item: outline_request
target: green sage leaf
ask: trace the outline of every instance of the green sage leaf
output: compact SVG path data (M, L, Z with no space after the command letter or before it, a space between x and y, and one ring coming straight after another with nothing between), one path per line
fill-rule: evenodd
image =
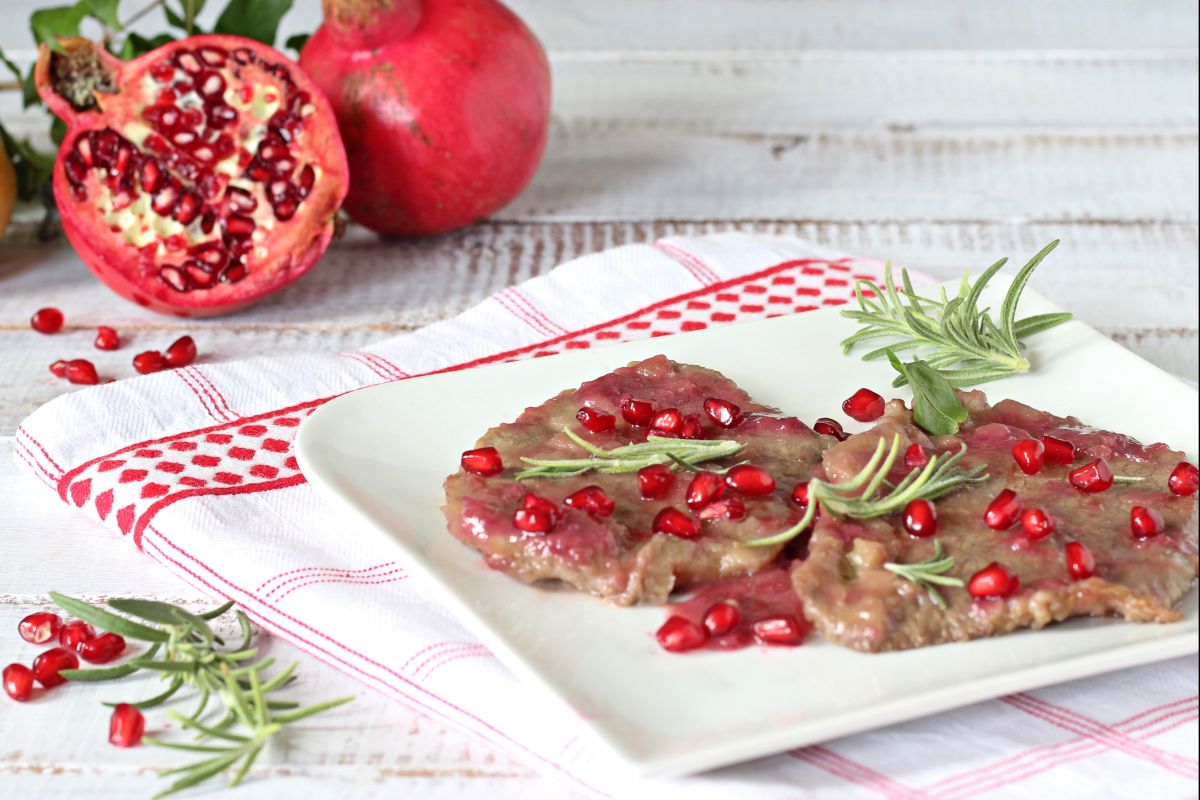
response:
M888 358L892 365L909 383L913 393L913 410L914 422L928 433L935 435L951 435L958 432L960 424L967 419L967 411L950 382L937 370L918 358L907 364L902 363L894 353L888 352Z

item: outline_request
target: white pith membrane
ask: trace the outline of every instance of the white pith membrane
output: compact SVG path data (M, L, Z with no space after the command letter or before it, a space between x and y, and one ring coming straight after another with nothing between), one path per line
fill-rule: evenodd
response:
M322 174L319 164L300 162L292 145L305 140L305 121L316 112L309 96L292 81L289 66L262 61L248 47L229 51L206 44L194 50L180 50L152 64L137 82L138 102L130 104L128 116L113 127L79 133L63 163L68 185L77 200L90 203L109 230L137 249L142 272L156 274L164 285L177 292L202 291L243 280L268 256L268 239L275 228L293 218Z

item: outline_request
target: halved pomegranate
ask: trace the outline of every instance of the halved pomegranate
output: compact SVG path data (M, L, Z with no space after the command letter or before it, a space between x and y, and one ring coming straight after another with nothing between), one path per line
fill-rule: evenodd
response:
M171 43L126 63L85 38L59 39L60 52L42 45L34 77L41 97L68 128L55 165L53 185L65 233L83 261L110 288L142 306L183 317L225 313L245 306L288 284L312 267L332 239L335 214L348 190L348 165L336 122L324 97L295 64L272 48L241 37L205 34Z

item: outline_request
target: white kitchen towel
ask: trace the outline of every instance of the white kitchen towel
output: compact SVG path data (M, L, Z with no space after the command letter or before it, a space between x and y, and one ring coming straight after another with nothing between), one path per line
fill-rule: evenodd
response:
M791 239L726 234L621 247L573 260L543 277L504 290L455 318L351 352L197 365L66 394L38 410L17 429L15 456L68 502L213 598L233 599L266 628L371 687L465 730L563 782L577 795L597 797L781 798L808 797L964 798L977 796L1082 797L1195 797L1197 779L1197 661L1186 658L999 700L682 780L637 780L580 736L576 722L511 676L407 571L378 536L349 534L344 520L306 482L291 451L297 428L306 416L331 397L372 384L843 304L852 298L855 278L880 279L882 265Z

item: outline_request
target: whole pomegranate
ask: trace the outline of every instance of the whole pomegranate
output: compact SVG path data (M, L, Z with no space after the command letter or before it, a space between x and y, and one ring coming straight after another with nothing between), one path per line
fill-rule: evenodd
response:
M530 182L545 149L550 109L550 72L541 44L517 16L495 0L323 0L325 21L302 49L300 63L330 100L339 121L349 157L351 184L345 208L354 220L380 233L395 235L429 235L469 225L506 205Z
M335 118L321 93L294 63L270 47L240 37L205 34L174 42L126 63L84 38L63 39L57 52L43 44L34 76L40 95L68 127L54 167L53 186L67 238L92 271L119 294L154 310L186 317L228 312L250 304L295 280L315 263L332 238L335 214L345 195L349 175Z

